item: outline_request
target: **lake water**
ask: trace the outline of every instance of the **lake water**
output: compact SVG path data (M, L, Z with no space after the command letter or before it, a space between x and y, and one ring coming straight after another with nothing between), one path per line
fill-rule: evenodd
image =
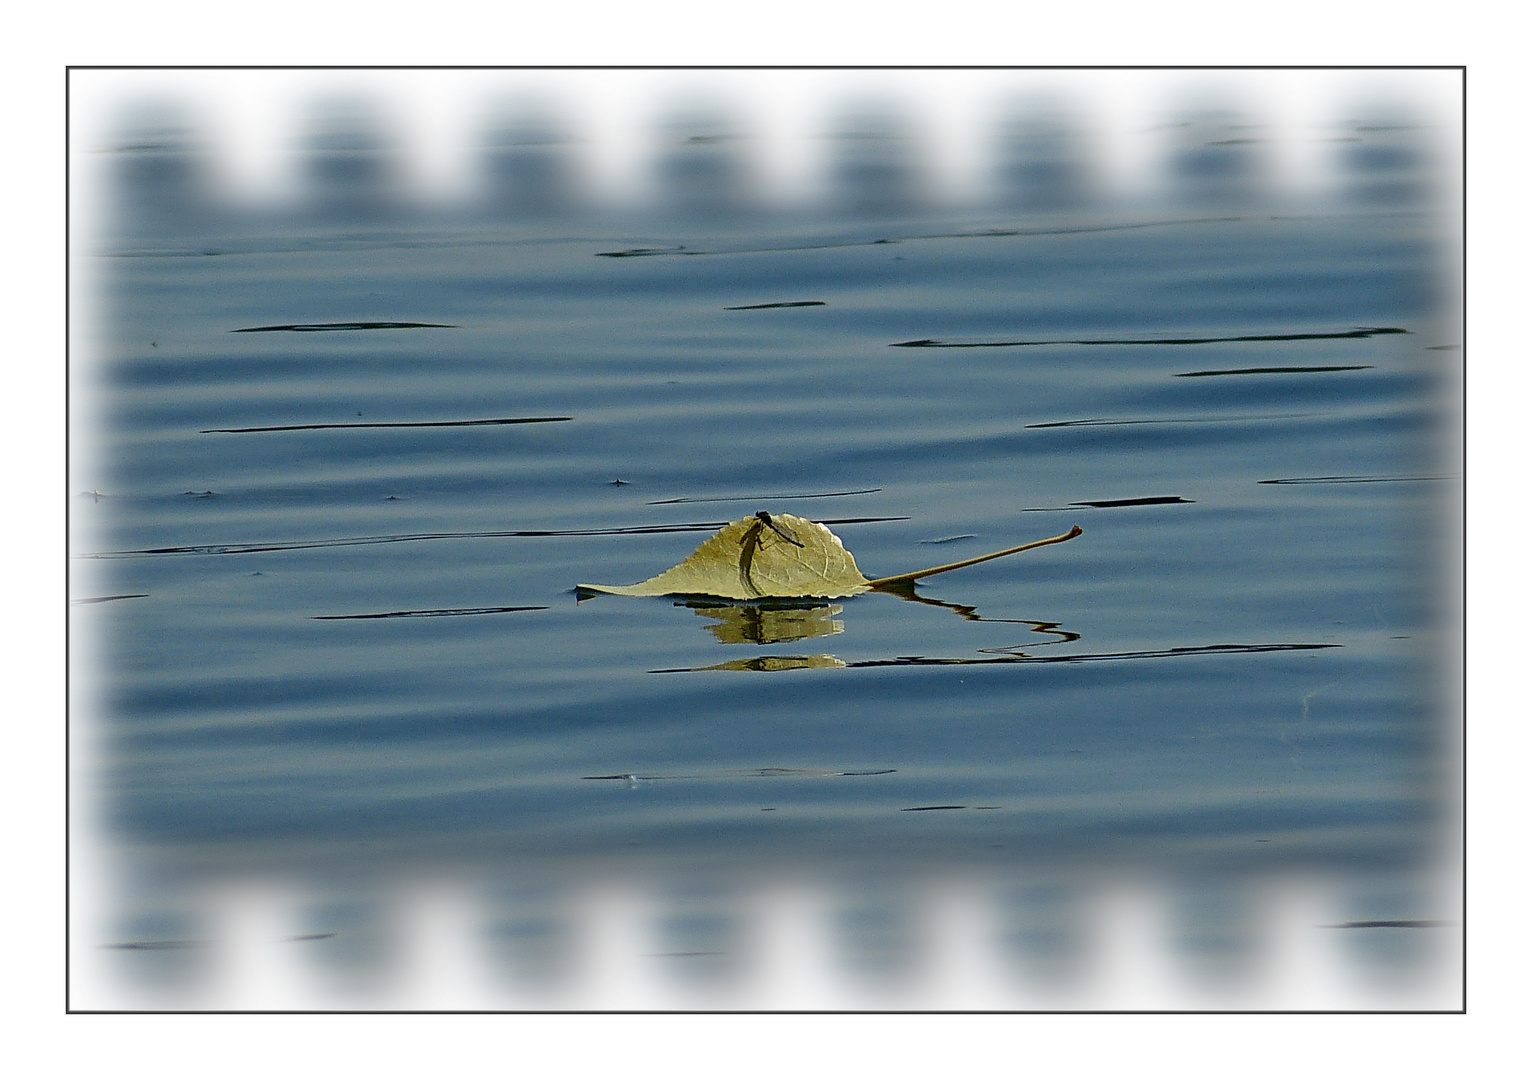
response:
M200 1007L197 944L216 938L213 888L288 890L292 937L331 951L317 968L360 980L387 966L389 890L427 879L468 889L484 958L556 967L573 896L633 885L659 896L666 955L697 967L732 964L740 897L791 880L837 897L843 949L868 971L901 970L901 927L931 881L973 881L1033 960L1071 956L1065 917L1112 882L1156 882L1183 954L1229 966L1258 942L1261 904L1295 882L1314 882L1357 952L1393 972L1460 913L1439 880L1455 853L1460 340L1451 213L1387 186L1301 207L1252 196L1192 168L1180 201L938 210L886 201L814 215L690 210L419 214L346 199L278 217L185 211L155 179L77 266L97 287L76 326L71 514L75 789L102 883L76 953L106 950L170 995L128 1001ZM870 578L937 566L1082 527L1077 539L930 578L908 597L877 593L795 606L576 595L575 583L632 584L677 563L723 524L765 510L825 522Z

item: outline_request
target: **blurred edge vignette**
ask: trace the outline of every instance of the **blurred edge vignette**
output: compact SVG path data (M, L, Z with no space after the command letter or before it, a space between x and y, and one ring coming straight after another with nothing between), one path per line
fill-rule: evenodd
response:
M1462 70L72 70L70 74L70 1010L378 1010L1459 1011L1462 1007ZM658 574L726 523L766 511L826 522L873 579L1084 528L1079 539L949 574L912 592L789 605L573 595L576 581L633 582Z

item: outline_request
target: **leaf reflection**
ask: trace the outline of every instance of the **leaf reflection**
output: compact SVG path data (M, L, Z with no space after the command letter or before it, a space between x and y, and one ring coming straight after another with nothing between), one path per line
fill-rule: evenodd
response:
M703 618L715 620L706 627L721 644L773 644L834 635L844 632L844 623L833 617L842 613L843 605L820 603L725 604L694 598L677 605L690 608Z
M812 600L777 599L750 603L727 603L699 596L676 602L676 607L686 607L712 622L706 627L722 645L746 644L767 645L835 635L845 632L844 622L836 617L844 613L844 605ZM1017 624L1030 627L1035 633L1053 635L1058 640L1042 641L1040 645L1063 644L1080 640L1080 634L1058 629L1060 623L1041 620L986 617L980 614L975 606L952 603L916 594L913 582L900 582L877 590L900 599L948 610L969 621Z
M845 663L832 656L802 657L762 657L699 668L652 669L650 673L678 673L723 670L775 671L809 667L875 668L901 666L991 665L1004 664L1074 664L1090 662L1116 662L1150 659L1175 659L1223 655L1325 650L1343 648L1339 643L1255 643L1176 647L1165 649L1089 654L1053 654L1045 656L1030 656L1016 647L1000 650L980 650L993 654L981 657L929 657L916 655Z
M768 672L811 669L844 668L848 666L845 662L830 654L792 656L766 656L733 660L711 666L692 668L654 669L650 674L710 671L747 671Z
M1060 640L1043 644L1061 644L1080 640L1080 634L1057 629L1060 623L1027 619L1011 619L981 616L974 606L956 604L918 595L912 582L903 581L882 587L877 591L911 601L949 610L970 621L1010 623L1030 626L1036 632L1057 635Z

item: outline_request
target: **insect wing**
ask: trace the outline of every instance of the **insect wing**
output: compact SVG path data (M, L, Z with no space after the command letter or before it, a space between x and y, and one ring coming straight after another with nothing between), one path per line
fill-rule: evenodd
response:
M762 511L756 515L759 520L781 538L800 548L805 546L791 528L775 519L767 512Z

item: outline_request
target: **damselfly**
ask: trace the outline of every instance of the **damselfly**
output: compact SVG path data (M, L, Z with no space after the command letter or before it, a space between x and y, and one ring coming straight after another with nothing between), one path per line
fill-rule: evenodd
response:
M790 543L800 548L804 547L803 543L798 539L796 533L783 523L773 517L768 511L758 511L754 516L763 525L771 530L778 536Z
M767 511L759 511L754 516L756 520L747 527L741 537L738 569L741 587L748 595L757 596L763 594L752 578L753 565L757 550L763 549L763 538L768 530L778 538L800 549L805 546L789 526L775 519Z

